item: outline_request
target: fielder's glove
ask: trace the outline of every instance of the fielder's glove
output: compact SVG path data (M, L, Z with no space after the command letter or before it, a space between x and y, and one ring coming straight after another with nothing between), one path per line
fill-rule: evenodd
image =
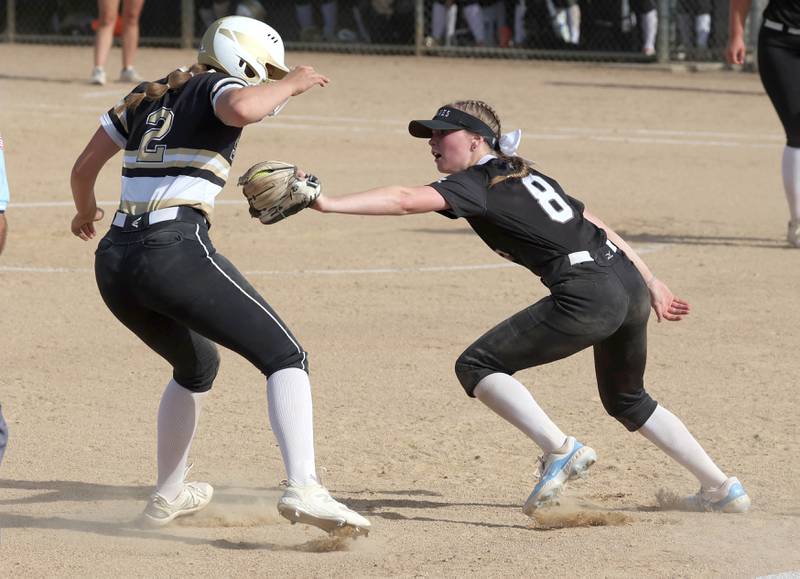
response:
M244 195L249 203L251 216L257 218L264 224L272 224L292 215L307 207L316 200L321 191L321 184L315 176L309 175L302 179L298 178L296 165L280 161L265 161L253 165L238 179L238 185L242 186Z

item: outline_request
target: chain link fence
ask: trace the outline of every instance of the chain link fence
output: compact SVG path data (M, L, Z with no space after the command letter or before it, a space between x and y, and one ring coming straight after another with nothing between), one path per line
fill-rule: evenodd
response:
M263 19L280 31L289 49L353 52L507 58L660 62L687 60L721 62L727 40L728 0L272 0L146 0L140 19L141 46L195 46L206 27L216 18L234 13ZM92 44L97 20L97 0L0 0L0 39L6 42L71 43ZM755 0L750 30L756 31L765 0ZM755 37L752 33L750 49L754 49Z

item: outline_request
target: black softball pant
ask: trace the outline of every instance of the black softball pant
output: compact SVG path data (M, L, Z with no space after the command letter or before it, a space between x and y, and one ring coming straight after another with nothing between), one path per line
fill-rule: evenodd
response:
M760 76L764 87L783 125L789 147L800 148L800 36L777 31L762 27L759 34L758 47L758 61Z
M473 396L476 385L485 377L494 373L513 374L518 371L564 358L593 345L597 383L601 400L607 412L632 432L640 428L655 410L657 404L644 389L643 379L646 362L646 331L650 308L648 291L642 277L627 257L620 252L606 265L589 262L573 266L552 286L550 295L502 322L478 339L458 358L455 368L457 376L469 396Z
M113 314L151 348L172 365L174 380L191 391L202 392L210 389L219 367L219 356L214 342L242 355L267 376L281 369L292 367L308 370L306 353L276 313L232 264L215 250L209 238L207 224L202 214L192 209L181 208L182 221L168 221L155 224L142 231L113 227L99 243L95 261L96 280L102 297Z

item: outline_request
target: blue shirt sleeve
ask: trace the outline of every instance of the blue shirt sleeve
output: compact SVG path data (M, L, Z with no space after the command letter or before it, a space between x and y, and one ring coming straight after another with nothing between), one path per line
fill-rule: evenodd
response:
M5 165L4 154L4 146L2 136L0 136L0 212L4 212L6 210L10 197Z

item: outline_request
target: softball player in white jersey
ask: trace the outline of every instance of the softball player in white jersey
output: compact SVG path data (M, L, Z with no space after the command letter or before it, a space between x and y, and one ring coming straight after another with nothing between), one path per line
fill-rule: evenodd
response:
M214 342L243 355L266 376L270 424L278 440L287 471L288 487L278 504L279 512L291 521L311 524L330 532L341 528L364 534L370 527L368 520L333 499L317 479L313 444L312 405L306 353L278 315L228 260L215 251L207 234L215 198L227 179L242 127L276 113L289 98L329 81L307 65L290 70L284 64L283 42L276 31L262 22L234 15L213 23L202 39L197 66L175 72L155 83L143 83L101 119L101 126L76 162L71 179L77 212L70 229L84 241L95 236L94 222L102 218L102 211L97 208L93 188L99 170L118 151L123 148L122 195L110 229L97 246L95 268L100 295L117 318L173 366L173 376L164 393L158 413L158 482L142 517L148 524L159 525L206 507L214 491L208 483L185 482L187 457L197 423L201 400L216 376L219 360Z

